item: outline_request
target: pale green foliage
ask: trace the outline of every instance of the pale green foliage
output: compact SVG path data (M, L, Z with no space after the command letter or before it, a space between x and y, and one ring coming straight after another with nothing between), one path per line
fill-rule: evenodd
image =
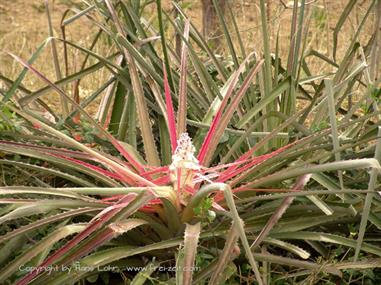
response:
M71 270L42 273L27 284L65 284L87 280L106 283L110 276L119 277L126 273L82 271L85 266L95 269L106 266L125 268L137 267L129 281L133 284L158 283L177 284L235 284L244 280L264 284L278 281L299 284L307 274L312 285L339 277L347 280L364 276L377 285L381 258L380 241L370 239L370 233L380 230L381 221L380 182L380 112L378 108L380 90L375 58L381 58L377 34L364 43L360 37L366 23L371 21L371 12L381 10L381 1L366 1L366 10L342 58L336 57L338 36L357 0L349 1L334 29L333 55L326 55L307 48L309 10L306 1L294 1L289 56L281 61L278 49L272 53L264 0L260 2L264 53L247 53L235 23L235 34L229 32L229 23L217 8L229 54L215 55L180 6L174 3L178 18L174 19L162 10L158 0L153 22L146 19L150 1L83 1L81 11L73 10L64 16L63 25L67 26L76 21L99 26L99 32L89 45L61 38L48 38L27 61L11 54L25 68L14 81L1 74L0 79L6 87L0 107L0 233L1 259L0 283L17 280L26 274L17 268L21 265L36 267L53 255L52 264L66 266ZM93 75L102 68L109 70L109 79L86 98L73 98L69 90L89 74ZM57 81L48 80L33 63L47 46L52 48ZM192 140L185 161L177 159L171 125L177 117L177 139L187 132ZM57 48L74 49L85 57L80 70L63 73L68 65L67 59L58 57ZM29 90L21 86L27 72L31 72L47 85L39 90ZM333 73L312 74L308 57L333 67ZM63 110L51 110L44 100L51 92L59 93L63 103ZM102 40L108 41L110 54L97 54L95 47ZM176 265L180 268L193 267L200 269L190 272L159 271ZM182 42L180 59L174 49L174 30ZM101 101L96 117L88 114L88 105ZM164 75L171 90L164 94ZM326 22L326 13L312 15ZM168 95L172 99L175 114L171 114ZM211 134L209 143L203 148L209 130ZM236 54L235 37L242 55ZM41 113L32 111L38 105Z

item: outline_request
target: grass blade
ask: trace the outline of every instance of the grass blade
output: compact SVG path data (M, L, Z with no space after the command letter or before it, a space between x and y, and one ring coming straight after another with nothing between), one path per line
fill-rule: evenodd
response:
M50 12L49 1L45 0L45 6L47 14L49 31L49 35L52 39L51 44L52 53L53 61L57 81L62 79L62 75L59 62L57 49L55 39L53 38L54 36L52 21ZM65 117L69 114L69 109L68 104L66 100L67 99L62 96L61 95L62 112Z
M339 137L337 128L336 115L336 110L335 99L333 90L332 81L327 79L323 82L325 82L327 94L328 103L329 115L331 124L332 134L333 147L335 154L335 158L336 162L341 160L341 155L339 151L338 150L340 146L339 141ZM338 172L338 173L341 189L344 189L343 175L341 171Z
M361 219L358 236L355 250L354 261L355 262L357 261L362 245L369 216L371 210L372 200L376 193L375 188L377 181L377 177L379 174L379 170L372 167L370 174L370 178L368 186L368 190L373 191L372 193L368 193L366 197L364 207L362 212ZM378 127L378 137L376 145L375 154L375 159L381 162L381 127Z
M13 95L19 87L26 74L29 68L25 67L24 68L17 78L13 83L10 89L8 90L3 98L2 102L4 103L8 101ZM33 63L38 57L43 50L51 40L51 38L49 38L43 42L32 55L28 61L28 64L33 64Z
M357 1L358 0L350 0L347 4L340 16L340 17L336 25L335 26L333 36L333 57L336 61L336 55L338 38L339 32L341 29L346 20L349 18L349 14L350 14Z

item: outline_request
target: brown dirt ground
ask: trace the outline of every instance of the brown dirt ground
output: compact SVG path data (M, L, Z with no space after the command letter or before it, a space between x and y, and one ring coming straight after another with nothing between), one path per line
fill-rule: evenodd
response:
M43 0L0 0L0 51L8 51L27 59L48 35L48 29L46 11ZM309 8L311 12L310 30L307 42L308 48L313 48L329 56L332 51L332 40L333 28L345 6L347 0L317 0L310 1ZM259 11L259 0L230 0L229 4L235 17L247 52L255 51L260 54L262 46ZM268 0L270 4L269 15L271 41L271 48L274 52L277 32L279 27L280 51L284 64L287 57L290 38L290 26L292 9L286 9L281 5L280 1ZM342 57L364 13L371 0L364 0L359 2L347 20L339 37L338 54L338 60ZM96 28L84 18L69 26L67 30L67 38L84 46L88 46ZM49 1L52 12L54 31L56 35L60 35L60 23L62 14L80 0L56 0ZM80 92L82 97L86 96L103 82L108 75L104 70L82 80ZM49 78L55 80L56 78L50 49L47 48L35 63L39 70ZM9 56L4 53L0 53L0 73L12 79L16 78L21 69L20 65L11 60ZM186 11L198 28L201 28L201 8L200 1L192 0L182 0L186 5ZM32 90L36 90L45 84L29 73L24 82L25 86ZM79 68L82 56L77 52L71 51L69 55L69 64L71 72ZM310 60L310 67L314 75L324 72L330 71L331 67L316 61ZM360 37L363 44L367 43L372 31L372 24L370 20ZM95 51L106 56L110 52L108 44L96 46ZM58 97L54 94L48 94L48 102L53 106L59 106ZM154 21L154 3L147 8L147 16L149 20ZM163 5L167 12L171 10L170 1L165 0ZM236 37L233 37L237 50L238 48ZM62 57L62 51L60 47L58 52ZM286 4L290 1L282 1ZM229 30L233 29L231 24Z

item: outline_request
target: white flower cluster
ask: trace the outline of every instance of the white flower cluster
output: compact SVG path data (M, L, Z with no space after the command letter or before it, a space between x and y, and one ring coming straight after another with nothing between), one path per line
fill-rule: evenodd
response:
M177 146L175 152L172 156L172 163L170 166L170 170L174 170L180 168L190 169L195 170L200 170L200 167L199 162L195 156L194 155L195 151L195 147L193 146L192 141L188 134L189 133L182 133L179 138Z

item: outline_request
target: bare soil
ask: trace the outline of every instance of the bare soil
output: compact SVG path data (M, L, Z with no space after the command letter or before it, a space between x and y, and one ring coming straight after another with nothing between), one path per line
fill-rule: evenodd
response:
M45 5L43 0L0 0L0 52L0 73L12 79L16 78L21 69L20 65L12 60L5 52L11 52L27 60L36 49L48 36L48 24ZM314 49L332 58L332 47L333 28L337 23L339 17L348 1L344 0L318 0L309 2L307 15L310 20L310 26L306 44L308 49ZM230 19L230 11L235 18L247 53L254 51L261 55L262 45L261 24L259 10L259 0L252 1L244 0L228 0L230 7L226 16ZM284 65L287 58L290 39L290 31L292 11L292 1L279 1L268 0L268 13L269 33L271 37L271 49L275 52L277 34L279 29L279 49ZM358 3L353 11L346 21L339 38L337 54L337 60L340 61L371 0L363 0ZM84 18L67 27L67 39L88 47L96 29L93 24ZM64 12L82 1L76 0L49 0L55 36L61 36L60 23ZM46 48L42 55L35 63L39 70L53 81L57 79L52 61L51 48ZM200 0L184 0L180 2L193 22L201 32L202 14ZM107 72L101 71L96 74L89 76L82 82L80 92L83 97L88 95L105 80ZM69 59L69 73L79 69L83 56L76 51L70 50ZM332 71L332 67L315 60L309 60L311 70L313 74L319 74L323 72ZM33 75L29 74L23 84L28 88L35 91L45 85ZM366 44L372 33L373 27L370 21L365 27L360 37L362 44ZM151 22L155 21L155 3L146 8L146 16ZM109 44L105 43L96 47L95 51L106 56L110 51ZM59 104L58 97L53 93L47 95L49 103L54 106ZM172 10L170 1L166 0L162 4L168 13ZM237 53L240 53L236 34L233 38ZM59 55L62 59L62 47L59 45ZM229 24L229 29L233 33L233 25ZM227 47L223 41L224 50L228 52ZM288 6L285 8L282 2ZM222 40L224 35L220 35Z

